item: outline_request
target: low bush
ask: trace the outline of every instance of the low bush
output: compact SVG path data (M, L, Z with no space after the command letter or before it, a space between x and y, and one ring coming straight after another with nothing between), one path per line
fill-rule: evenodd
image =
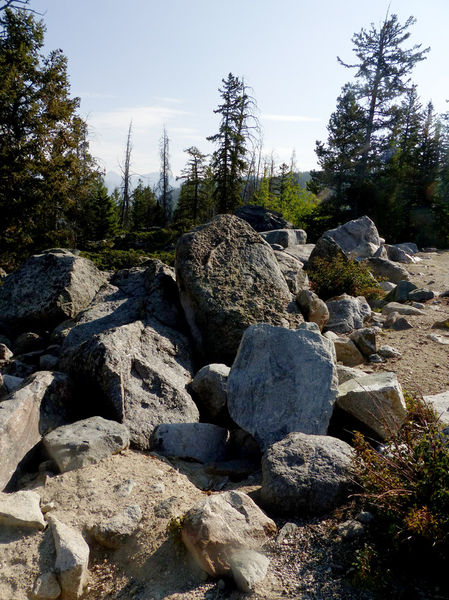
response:
M427 556L435 550L441 555L447 556L449 545L449 439L433 411L422 401L406 396L408 408L408 418L403 426L380 451L375 449L361 434L357 434L355 440L355 471L362 490L360 496L364 502L384 523L388 538L387 544L392 548L413 550L416 559L420 556Z
M171 266L174 264L175 253L166 251L152 252L147 252L143 250L136 250L132 249L126 250L119 250L107 248L96 252L81 252L82 256L91 260L100 270L107 271L112 271L139 266L149 258L158 259Z
M368 298L381 297L383 293L377 281L374 279L366 266L355 261L349 260L342 256L338 256L331 260L320 258L314 259L313 264L307 271L312 290L323 300L327 300L333 297L346 293L352 296L364 296Z

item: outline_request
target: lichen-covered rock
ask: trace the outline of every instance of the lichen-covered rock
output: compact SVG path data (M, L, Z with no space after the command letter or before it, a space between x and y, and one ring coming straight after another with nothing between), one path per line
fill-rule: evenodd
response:
M355 329L362 328L371 314L371 308L366 300L362 295L357 298L344 294L325 302L329 311L329 318L326 325L326 329L338 333L349 333Z
M105 282L105 276L87 259L74 255L69 251L56 249L32 256L15 272L9 275L0 288L0 324L7 331L23 331L28 327L41 331L54 326L65 319L74 317L89 304L99 289Z
M319 333L318 327L314 324L316 331L307 329L304 323L295 331L261 324L249 327L243 336L239 351L228 378L228 408L232 419L243 429L253 435L263 449L272 443L281 439L291 431L302 431L306 433L326 434L337 391L337 380L333 344Z
M278 229L269 231L261 232L261 236L270 244L276 244L281 246L284 248L301 244L305 244L307 240L307 235L305 231L301 229Z
M277 514L288 517L304 514L320 514L335 508L338 504L346 500L353 483L352 459L353 455L352 448L346 443L330 436L311 435L295 432L290 434L280 441L270 446L262 460L262 470L263 478L261 492L261 499L263 506Z
M181 237L177 245L176 258L176 276L180 292L180 299L197 349L208 362L221 362L230 365L234 358L244 331L251 324L263 322L287 327L302 320L298 314L293 315L288 311L292 296L272 249L247 223L232 215L219 215L208 223Z
M191 344L185 333L186 326L179 303L178 292L172 271L160 261L151 261L148 266L119 272L113 280L114 284L103 288L88 309L82 313L66 330L59 333L64 339L60 365L89 388L92 395L97 395L97 404L90 407L93 412L123 422L129 430L131 442L139 448L148 449L150 437L155 427L162 423L185 422L196 422L199 417L198 409L186 389L193 373Z
M214 363L205 366L200 369L195 376L191 384L191 388L196 395L203 410L205 410L209 417L214 419L220 415L225 409L227 405L227 381L230 370L228 366L218 363Z

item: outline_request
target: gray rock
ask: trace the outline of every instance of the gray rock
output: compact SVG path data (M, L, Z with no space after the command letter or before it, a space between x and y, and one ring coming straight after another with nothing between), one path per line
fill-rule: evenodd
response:
M409 329L413 327L405 317L401 317L398 312L389 312L383 326L387 328L393 329L397 331L401 331Z
M361 536L365 534L365 528L363 524L357 520L351 519L339 524L337 528L338 534L344 539L353 539Z
M355 344L362 354L366 357L377 352L376 343L376 330L373 328L360 328L351 333L349 337Z
M337 361L342 363L346 366L351 367L364 363L364 357L353 341L347 338L338 338L334 340L334 346L336 351L336 355Z
M8 494L4 493L0 493L0 524L4 526L23 527L30 529L34 529L43 530L47 526L40 508L40 496L36 492L30 491L19 491L19 492Z
M316 260L320 259L328 261L332 261L339 257L344 261L349 260L345 253L335 240L330 237L327 237L325 233L317 242L309 257L307 265L309 270L313 268Z
M362 247L366 249L368 247L373 254L380 245L380 238L376 227L372 220L365 216L359 218L348 222L334 229L326 231L322 237L333 240L345 254L347 257L354 258L351 254L356 250L357 256L362 251ZM317 247L320 243L321 237L317 243ZM367 246L369 243L371 246Z
M401 387L397 380L396 374L388 372L379 372L372 375L349 380L339 386L337 404L341 408L368 427L383 440L388 438L395 434L404 422L406 415L406 407Z
M386 358L399 358L401 357L401 353L396 349L391 346L387 345L383 345L378 349L378 353L381 357Z
M77 600L82 597L88 582L88 573L89 547L79 532L61 522L50 513L47 520L50 522L56 551L56 557L55 568L62 591L62 600Z
M186 335L181 331L186 325L181 312L176 284L171 269L159 261L151 261L148 266L120 272L113 281L118 285L104 287L89 308L85 311L64 331L60 331L58 335L64 338L62 355L60 359L60 366L77 378L89 383L91 389L96 390L108 408L108 415L125 424L130 432L131 442L141 449L149 448L149 439L154 427L162 423L198 421L198 410L186 389L192 375L192 356L191 345ZM100 413L101 403L92 409Z
M315 244L301 244L299 245L293 246L285 250L284 253L293 257L301 261L305 267L308 263L311 255L315 247Z
M409 293L418 288L417 286L411 282L406 280L401 280L403 281L398 282L395 288L388 293L384 298L385 302L397 302L402 303L406 302L409 298Z
M418 247L415 243L409 242L404 243L394 244L392 245L403 250L410 255L412 255L418 253Z
M3 386L4 394L8 394L14 391L20 387L24 381L24 378L12 376L13 375L3 374ZM1 389L0 392L1 395Z
M440 344L444 345L448 345L449 343L449 336L444 336L432 333L425 336L429 339Z
M429 395L423 397L424 402L428 404L435 412L440 423L445 426L449 426L449 391L447 391L434 395Z
M384 291L388 293L396 288L396 284L392 283L394 282L386 281L385 280L379 282L379 287Z
M409 298L408 299L413 302L419 302L417 303L425 302L434 298L435 298L435 294L432 290L426 289L422 288L424 289L416 289L410 292L409 294Z
M229 574L232 555L240 548L258 549L268 541L270 536L276 533L276 526L246 494L234 491L219 493L207 497L187 512L183 522L182 539L187 548L201 568L214 577Z
M366 320L368 320L371 314L371 309L366 299L362 296L355 298L346 294L344 294L326 302L329 312L329 319L326 325L326 329L338 333L350 333L352 330L362 328Z
M219 215L208 223L181 237L177 245L176 258L176 276L180 292L181 301L197 350L210 362L232 363L245 328L254 323L263 322L284 326L300 322L299 315L292 315L288 311L292 296L272 249L247 223L231 215Z
M308 277L304 269L304 264L298 259L283 251L275 251L275 256L289 288L292 294L297 294L302 289L308 286Z
M386 361L385 360L382 356L377 353L373 353L368 356L368 360L370 363L377 364L383 363Z
M365 376L367 374L363 370L350 367L342 365L337 365L337 372L339 385L351 379Z
M326 303L322 300L313 292L303 288L296 296L296 301L298 306L306 321L317 323L321 331L326 324L329 318L329 311Z
M93 526L92 533L96 541L104 547L112 549L117 549L129 540L129 539L135 532L142 518L142 512L139 505L130 505L125 507L121 514L111 518L110 520L99 523Z
M201 405L206 411L211 418L216 418L221 414L227 405L227 381L230 369L227 365L214 363L205 366L198 371L190 386L197 396Z
M151 449L163 455L176 457L193 459L203 463L220 461L225 459L226 453L226 444L228 437L228 431L221 427L207 423L174 423L172 424L162 424L157 426L151 438Z
M52 429L67 423L68 417L67 407L71 404L71 386L68 377L61 373L52 373L43 371L30 376L19 389L13 392L4 400L0 404L0 455L2 459L0 463L0 490L3 490L13 475L18 465L27 454L31 450L40 442L42 436Z
M277 244L285 248L306 243L307 239L307 235L305 231L301 229L278 229L259 233L269 244Z
M413 258L408 252L401 248L395 245L390 245L386 244L384 247L386 248L387 252L388 259L392 261L397 262L409 264L414 262Z
M245 593L253 592L258 583L265 579L269 565L269 559L264 555L253 550L244 549L236 552L232 555L230 562L231 572L238 589Z
M404 305L396 302L390 302L384 306L382 310L382 313L387 315L391 313L395 312L401 315L423 315L426 313L421 310L408 305Z
M368 266L370 271L376 279L380 278L384 278L394 283L404 280L410 280L410 275L406 269L400 265L387 259L372 257L363 262Z
M302 326L295 331L263 324L249 327L243 336L239 351L228 378L228 407L231 417L240 427L253 435L263 449L293 431L302 431L306 433L326 433L332 411L337 389L337 377L333 353L333 344L316 331L309 331Z
M293 224L285 220L279 212L270 210L261 206L253 205L246 205L240 207L235 211L235 215L241 219L249 223L254 230L258 232L265 232L271 230L290 228L294 228Z
M45 339L37 333L31 332L24 332L15 339L13 345L15 355L24 354L35 350L42 349L45 344Z
M105 280L105 276L95 266L92 262L68 252L61 253L55 250L30 257L18 270L7 277L0 289L0 322L9 330L16 331L31 327L39 331L52 327L67 318L72 318L88 305Z
M45 354L40 356L39 361L39 368L42 370L57 370L59 363L59 358L56 356L49 354Z
M129 434L125 426L114 421L107 420L97 416L60 427L52 431L43 438L45 448L49 455L56 463L61 472L65 472L81 468L90 464L94 464L106 457L119 452L129 446Z
M262 475L261 500L264 506L276 513L285 517L306 514L322 514L334 508L346 500L349 492L353 486L352 458L353 454L352 448L346 443L330 436L317 436L294 432L282 440L270 446L262 460Z
M45 572L37 577L34 583L31 597L35 600L57 600L60 596L62 591L56 576L53 572Z

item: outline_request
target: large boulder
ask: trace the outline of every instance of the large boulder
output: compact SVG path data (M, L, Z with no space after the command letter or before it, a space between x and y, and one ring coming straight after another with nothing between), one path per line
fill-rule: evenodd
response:
M270 210L261 206L253 205L245 205L240 207L235 211L235 215L241 219L249 223L254 230L258 232L262 232L279 229L294 228L293 224L285 220L279 212Z
M64 472L80 468L86 465L93 464L110 455L125 449L129 446L129 435L125 425L98 417L92 417L87 419L56 428L43 438L43 444L49 455L56 463L61 472Z
M380 245L381 241L376 227L372 220L367 216L363 216L357 219L352 220L334 229L326 231L323 235L317 242L316 246L310 258L309 264L313 263L314 259L319 257L329 260L341 253L348 259L354 259L360 256L372 256Z
M371 315L371 309L364 296L354 297L344 294L326 302L329 313L329 318L326 324L326 330L341 334L348 333L356 329L362 328Z
M210 362L221 362L231 365L244 331L251 324L263 322L287 327L300 321L299 315L287 312L293 298L272 249L247 223L232 215L219 215L210 222L181 237L177 245L176 258L176 276L180 292L180 299L196 346L203 358Z
M297 331L261 324L249 327L243 336L239 351L228 378L228 408L232 419L243 429L255 437L262 449L293 431L316 434L326 434L337 392L337 377L333 344L319 333L319 329L309 330L302 325Z
M205 463L223 461L226 456L226 447L229 433L225 428L209 423L173 423L171 424L163 424L156 427L151 439L151 449L162 455L190 459Z
M327 512L346 500L353 483L352 461L353 453L352 448L345 442L330 436L312 435L295 432L290 434L280 441L270 446L262 460L262 470L263 478L261 490L261 499L263 506L279 515L290 517L305 514L318 514Z
M241 492L228 491L223 493L206 497L197 505L187 512L183 521L182 532L182 540L201 568L210 575L215 576L227 575L230 571L232 555L241 548L257 549L264 545L276 531L276 524L265 515L249 496Z
M71 398L71 387L68 377L62 373L38 372L29 377L24 383L22 387L13 392L5 399L0 402L0 490L3 490L15 472L19 464L26 456L40 441L42 436L53 429L67 422Z
M102 289L89 308L81 314L66 330L59 333L64 339L60 363L62 367L83 383L87 397L91 398L90 414L97 414L123 422L129 430L131 442L139 448L148 448L151 434L156 426L162 423L183 422L193 422L199 419L198 409L186 389L193 373L191 346L188 338L182 330L186 327L181 311L173 272L159 261L151 261L148 266L119 273L110 285Z
M279 229L275 230L260 232L260 235L271 245L279 245L285 248L301 244L305 244L307 240L307 235L305 231L301 229Z
M105 282L105 275L100 272L91 261L73 254L69 251L56 249L32 256L15 272L9 275L0 288L0 326L7 331L23 331L28 328L40 331L53 327L65 319L74 317L82 310L87 307L99 289Z
M401 265L390 260L378 257L371 257L364 262L370 271L376 279L385 279L394 283L398 283L403 280L410 280L410 273Z
M365 425L382 440L387 439L396 433L403 423L406 417L406 406L401 387L398 382L396 374L391 372L380 372L349 380L339 386L338 393L337 406Z

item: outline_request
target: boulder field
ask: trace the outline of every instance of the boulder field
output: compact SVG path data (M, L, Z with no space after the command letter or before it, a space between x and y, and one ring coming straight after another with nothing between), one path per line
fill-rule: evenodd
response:
M368 216L329 231L310 249L305 232L259 208L245 207L236 215L221 215L179 238L174 270L157 260L111 274L102 272L75 251L54 248L33 256L0 285L0 562L6 574L0 581L0 598L69 599L102 597L99 576L88 566L106 551L109 568L133 572L111 578L130 599L133 580L141 598L159 586L159 597L174 591L163 577L166 562L176 562L175 540L182 541L192 561L179 566L179 578L188 587L201 571L215 578L230 577L244 594L262 589L270 567L262 548L277 533L275 518L291 519L325 514L346 501L353 488L352 449L343 431L356 423L380 444L399 428L407 416L401 386L393 372L372 372L370 365L397 357L396 349L376 344L383 325L392 327L406 316L421 314L434 295L408 283L401 264L417 262L413 244L387 246ZM389 272L392 285L383 312L373 312L365 297L338 296L324 302L310 288L305 269L317 257L339 256L365 262L375 275ZM144 568L151 564L160 575L156 583ZM444 414L446 396L432 400ZM192 481L179 473L182 464ZM135 567L125 561L135 556Z

